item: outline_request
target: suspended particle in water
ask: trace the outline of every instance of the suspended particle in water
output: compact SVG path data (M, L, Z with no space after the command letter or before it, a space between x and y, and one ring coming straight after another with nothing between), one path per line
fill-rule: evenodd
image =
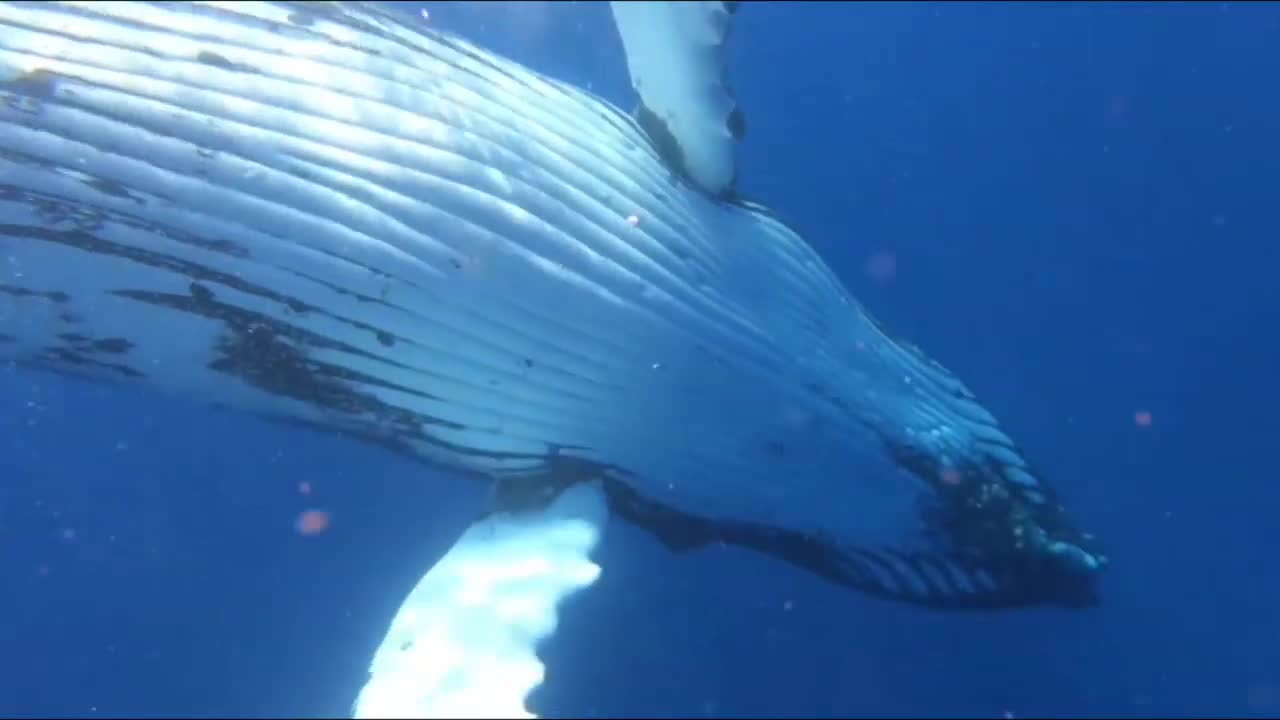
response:
M1139 410L1134 412L1134 424L1141 428L1146 428L1152 426L1153 418L1151 412L1146 410Z
M298 493L305 496L310 495L312 491L312 486L310 482L306 481L302 481L298 483Z
M1107 120L1113 122L1120 122L1125 120L1131 115L1133 108L1133 101L1129 96L1120 94L1110 96L1105 102L1104 107L1104 114Z
M631 214L626 218L626 222L633 227L637 227L640 221L639 217L635 214Z
M781 410L781 418L784 425L790 430L806 428L813 419L811 414L798 407L787 405Z
M305 536L309 536L319 534L327 530L330 524L330 518L328 512L313 509L305 511L300 514L295 522L295 528L298 533Z
M865 265L865 271L867 275L877 282L886 283L896 278L897 266L896 255L888 251L877 251L867 258Z

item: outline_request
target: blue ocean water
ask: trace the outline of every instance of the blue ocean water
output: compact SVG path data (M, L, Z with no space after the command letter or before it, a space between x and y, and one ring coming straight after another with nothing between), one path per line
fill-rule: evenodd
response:
M745 550L707 549L675 557L648 536L619 522L609 529L601 584L578 599L544 654L550 672L535 705L564 715L1062 717L1273 717L1280 712L1280 487L1277 483L1280 307L1274 288L1280 171L1280 6L1264 3L811 3L747 3L734 30L734 84L748 117L743 188L802 229L877 316L963 377L1062 492L1083 523L1102 538L1112 559L1099 609L940 614L876 602ZM482 490L375 448L102 385L16 370L0 371L0 716L343 716L363 681L369 657L406 589L482 507ZM422 3L434 23L629 107L623 57L604 3ZM309 508L330 513L325 533L299 535L296 519Z

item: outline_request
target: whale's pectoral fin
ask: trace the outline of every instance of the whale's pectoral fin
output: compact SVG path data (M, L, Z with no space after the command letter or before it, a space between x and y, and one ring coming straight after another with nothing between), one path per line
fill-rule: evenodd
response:
M352 709L356 718L498 718L537 717L525 708L526 697L543 680L543 667L536 654L536 645L555 632L558 606L570 594L595 582L600 568L588 558L600 540L609 512L600 482L573 484L540 509L493 513L472 525L440 561L418 582L397 613L372 662L369 679Z
M745 122L727 81L727 42L737 3L717 1L669 2L627 0L612 2L612 12L620 34L633 87L641 100L636 117L668 164L713 195L733 195L736 178L736 144L745 133Z

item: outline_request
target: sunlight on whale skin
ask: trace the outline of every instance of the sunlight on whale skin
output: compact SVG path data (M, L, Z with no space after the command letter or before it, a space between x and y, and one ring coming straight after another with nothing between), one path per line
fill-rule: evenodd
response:
M493 484L493 506L415 586L390 626L354 709L357 716L527 716L526 696L543 678L535 646L555 631L557 606L600 574L591 557L610 514L640 526L677 551L723 543L759 550L874 597L939 609L986 610L1034 605L1095 605L1098 571L1106 562L1048 485L964 384L917 349L886 334L806 241L766 208L740 198L734 150L746 127L725 79L724 50L737 3L619 3L615 16L640 105L632 117L593 96L374 4L233 2L153 3L0 3L0 358L22 365L124 383L360 439Z

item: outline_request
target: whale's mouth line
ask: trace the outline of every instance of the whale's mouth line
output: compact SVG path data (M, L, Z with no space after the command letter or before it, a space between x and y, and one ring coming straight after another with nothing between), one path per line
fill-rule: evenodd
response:
M715 521L690 516L646 499L625 483L614 481L605 484L612 509L619 515L650 530L676 551L716 544L739 546L782 559L832 582L886 600L944 610L995 610L1053 604L1065 607L1090 607L1098 605L1097 573L1074 572L1051 561L1050 556L1025 553L1015 555L969 552L908 552L885 548L842 546L802 532L735 521Z
M570 485L601 478L612 513L648 531L670 549L679 552L714 546L737 546L786 561L828 581L885 600L940 610L977 611L1048 605L1075 608L1098 606L1097 568L1085 569L1081 563L1068 562L1047 545L1010 550L996 547L930 551L910 551L843 543L804 532L746 521L707 518L687 513L646 497L624 468L555 452L546 459L545 472L535 483L519 480L501 482L492 510L519 510L544 505Z

